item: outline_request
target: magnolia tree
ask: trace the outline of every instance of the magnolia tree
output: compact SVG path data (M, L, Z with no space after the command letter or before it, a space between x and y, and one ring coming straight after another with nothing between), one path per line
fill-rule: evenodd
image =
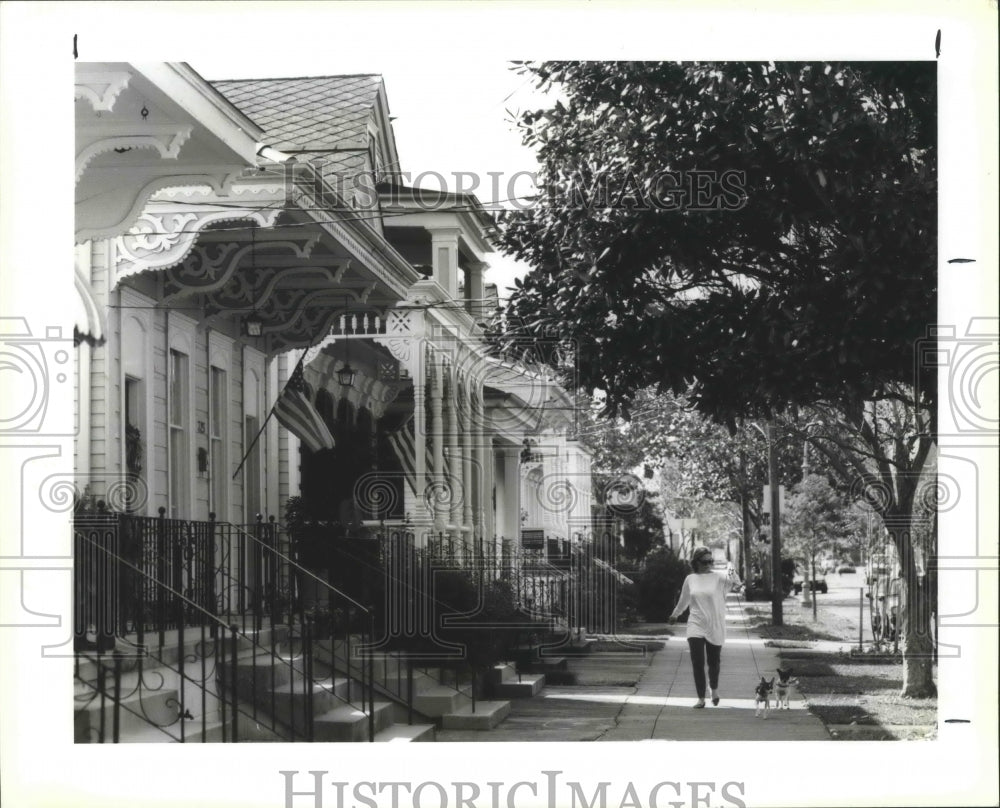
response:
M885 531L893 545L900 568L901 605L900 624L904 665L903 695L926 696L937 692L932 676L933 644L932 617L936 603L935 578L928 574L928 558L936 553L936 510L941 492L935 481L935 438L932 407L911 386L887 384L879 398L850 407L816 403L809 408L810 424L808 430L792 421L785 428L804 437L829 463L841 481L849 485L852 496L864 504L876 518L868 532Z
M911 544L914 498L934 438L935 376L914 379L915 354L936 317L936 72L934 63L735 63L558 62L522 65L543 89L557 90L559 99L550 108L527 112L521 119L525 143L537 150L540 167L537 203L502 222L501 247L532 267L514 293L502 320L512 338L566 341L578 350L579 381L587 389L604 389L610 411L628 414L638 392L651 385L685 396L699 412L736 433L741 422L787 415L797 408L816 407L827 428L790 418L789 433L808 440L873 507L893 537L907 578L915 568ZM904 695L925 696L935 693L925 612L915 577L904 599Z

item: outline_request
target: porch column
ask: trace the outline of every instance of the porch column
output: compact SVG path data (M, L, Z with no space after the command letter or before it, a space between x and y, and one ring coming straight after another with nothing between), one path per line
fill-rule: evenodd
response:
M471 533L473 528L473 499L474 493L472 459L473 440L471 403L470 398L470 380L465 376L459 386L459 398L461 410L462 436L461 434L462 475L464 490L462 524L463 533Z
M477 320L484 318L486 314L485 291L484 274L489 265L485 262L479 261L469 261L469 287L467 294L469 301L469 313Z
M442 406L442 369L432 352L429 364L430 376L431 433L433 471L432 482L432 517L434 521L434 530L438 532L443 531L445 519L445 503L442 498L441 487L445 481L444 468L444 457L442 441L443 429Z
M486 463L487 457L483 419L484 415L482 397L479 386L475 385L473 395L472 407L473 417L475 494L473 519L475 535L485 540L486 483L487 475Z
M437 228L430 230L432 242L432 256L433 278L447 293L452 299L456 298L458 289L459 228Z
M514 546L520 547L521 511L521 482L519 456L519 452L515 447L505 450L504 457L505 489L508 500L505 504L506 522L511 533L507 538L511 539Z
M413 516L418 543L423 543L422 534L429 527L430 517L427 511L424 493L426 485L426 425L425 388L427 364L424 348L422 344L417 350L416 365L416 373L414 378L414 475L415 500Z
M459 443L459 387L457 383L457 374L452 367L447 377L448 387L448 393L446 398L448 419L447 434L449 461L448 459L449 480L451 491L449 522L449 529L457 535L461 520L462 499L464 494L461 482L462 461Z

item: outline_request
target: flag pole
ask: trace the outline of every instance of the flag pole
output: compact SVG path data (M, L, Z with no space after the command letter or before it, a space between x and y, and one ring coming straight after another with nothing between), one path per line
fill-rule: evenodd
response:
M272 404L269 412L257 432L247 449L240 463L236 468L231 479L235 480L237 475L243 467L254 448L260 439L260 436L264 434L264 430L274 414L274 404ZM274 400L276 404L290 381L302 363L302 360L306 358L306 354L310 351L308 347L302 352L302 356L299 357L299 361L295 365L295 370L293 370L282 386L278 396Z
M244 455L233 474L231 479L234 480L243 467L251 452L256 445L259 439L274 413L274 409L285 389L291 380L302 365L306 356L313 345L311 342L304 350L291 374L287 378L283 386L263 423L254 438L248 446Z

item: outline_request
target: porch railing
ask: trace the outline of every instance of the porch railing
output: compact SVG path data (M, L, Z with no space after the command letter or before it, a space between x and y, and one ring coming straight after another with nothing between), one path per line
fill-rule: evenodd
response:
M100 699L97 725L84 727L78 740L117 741L119 721L127 712L171 740L240 740L239 719L267 740L312 740L315 699L347 703L368 714L369 741L375 737L372 664L360 665L358 689L341 696L331 671L316 669L317 631L298 594L305 579L332 605L349 613L361 646L371 646L375 629L371 610L335 589L290 558L279 527L271 521L247 527L215 522L192 522L105 512L76 515L74 575L78 697L77 717L94 714L94 699ZM187 732L188 722L200 725L197 733Z

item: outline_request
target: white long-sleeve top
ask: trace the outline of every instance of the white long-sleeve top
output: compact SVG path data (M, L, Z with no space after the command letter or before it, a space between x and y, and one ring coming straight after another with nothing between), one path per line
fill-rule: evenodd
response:
M679 600L670 617L676 618L690 607L690 612L687 623L686 637L701 637L713 645L723 645L725 638L725 596L734 582L732 576L712 570L708 572L689 574L684 580Z

